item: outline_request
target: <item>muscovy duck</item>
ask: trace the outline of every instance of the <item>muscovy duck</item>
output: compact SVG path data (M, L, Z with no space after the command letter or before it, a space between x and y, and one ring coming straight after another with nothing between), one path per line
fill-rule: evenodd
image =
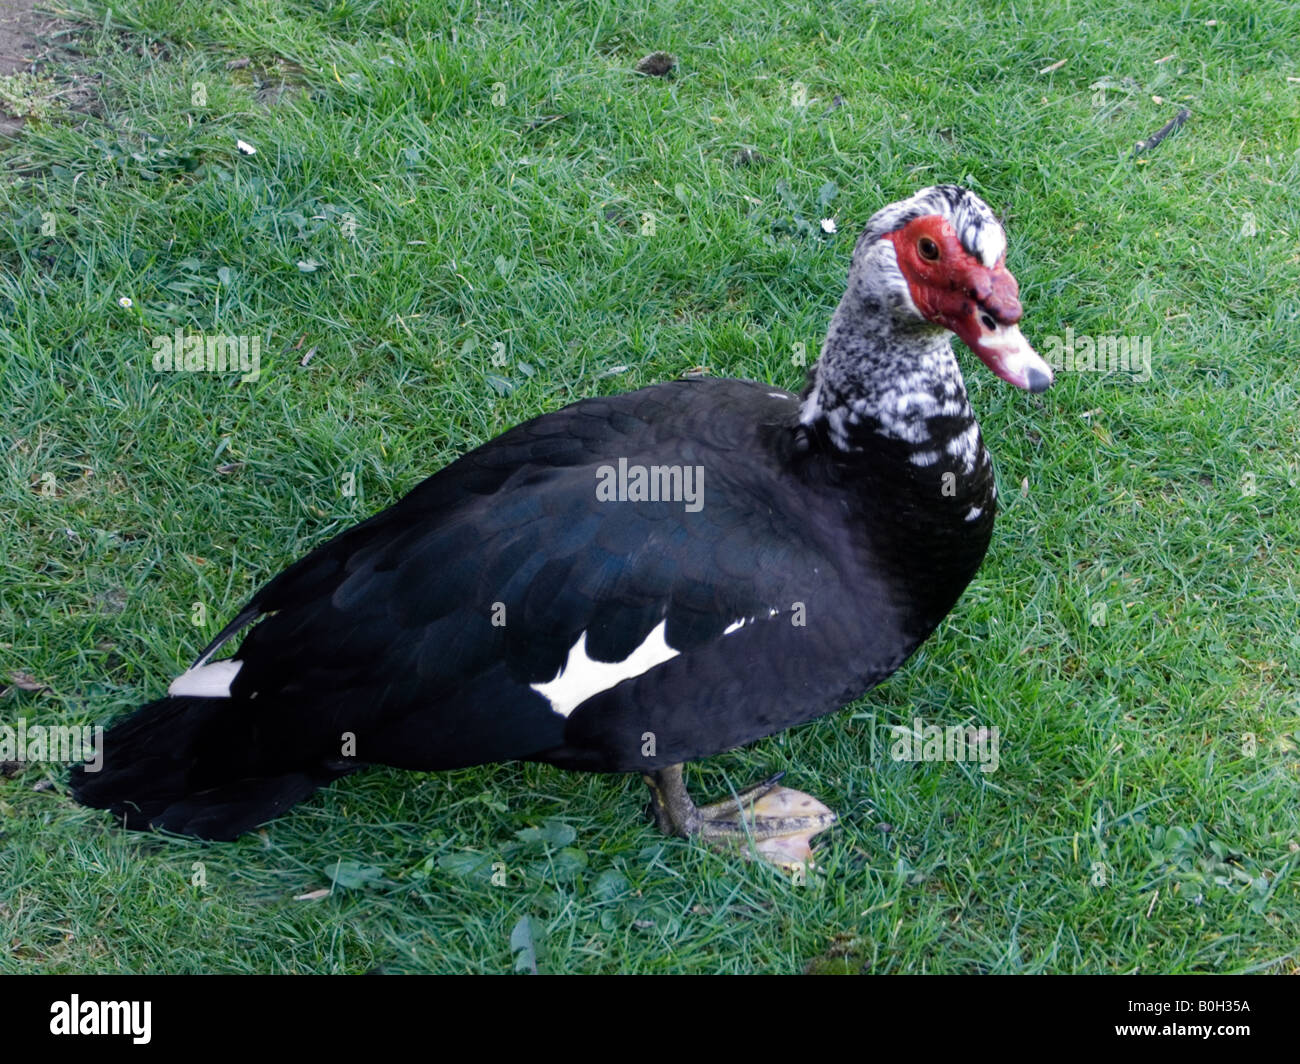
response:
M950 341L957 334L1000 378L1035 393L1050 386L1053 374L1021 335L1017 282L1006 268L1004 230L983 200L958 186L935 186L878 211L857 241L844 295L800 397L761 383L724 379L679 380L608 398L590 398L521 424L442 469L389 508L323 544L266 584L158 699L106 732L101 772L73 771L73 794L85 804L111 809L127 826L229 840L281 814L323 785L370 763L434 771L510 759L542 761L571 770L642 773L660 830L724 844L749 836L778 864L807 858L808 840L835 820L828 808L771 780L711 806L695 807L683 784L682 765L827 714L889 677L936 628L973 577L990 541L996 500L992 471ZM213 657L247 627L233 655Z

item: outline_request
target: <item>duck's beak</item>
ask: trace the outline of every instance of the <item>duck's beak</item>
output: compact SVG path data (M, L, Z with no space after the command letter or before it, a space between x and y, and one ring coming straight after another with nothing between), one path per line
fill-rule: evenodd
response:
M992 269L974 265L940 301L940 313L943 323L960 337L997 376L1018 387L1036 393L1044 392L1053 382L1053 371L1024 337L1018 325L1023 313L1018 297L1018 283L1001 260Z
M969 312L953 323L953 330L998 377L1020 388L1036 393L1044 392L1053 382L1053 374L1049 365L1031 346L1016 323L998 322L991 313L976 304Z

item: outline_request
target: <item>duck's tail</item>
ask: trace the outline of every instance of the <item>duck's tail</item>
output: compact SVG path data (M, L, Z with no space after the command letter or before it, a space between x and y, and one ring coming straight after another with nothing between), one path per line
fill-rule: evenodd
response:
M215 840L230 840L280 815L322 786L360 766L348 764L293 764L293 751L269 749L253 715L244 713L227 698L172 696L147 704L109 729L103 736L99 771L88 764L73 767L71 789L77 802L111 810L129 829L146 830L153 828Z

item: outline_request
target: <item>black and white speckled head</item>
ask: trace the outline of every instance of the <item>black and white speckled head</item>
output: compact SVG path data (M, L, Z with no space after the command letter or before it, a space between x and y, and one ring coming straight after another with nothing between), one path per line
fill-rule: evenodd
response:
M990 207L974 193L955 185L929 187L874 214L857 242L844 296L832 321L818 364L810 371L801 419L806 424L823 423L836 445L852 449L857 425L916 445L923 459L933 450L931 425L939 418L967 442L960 457L965 465L976 462L978 438L950 338L954 332L999 376L1021 388L1042 392L1052 381L1050 368L1033 350L1017 328L1021 313L1016 282L1005 266L1006 236Z
M1002 226L989 206L979 196L957 185L939 185L923 189L907 199L888 205L872 216L860 237L855 250L855 258L864 245L872 243L922 217L937 216L946 219L959 237L962 246L986 267L992 268L1005 256L1006 238Z

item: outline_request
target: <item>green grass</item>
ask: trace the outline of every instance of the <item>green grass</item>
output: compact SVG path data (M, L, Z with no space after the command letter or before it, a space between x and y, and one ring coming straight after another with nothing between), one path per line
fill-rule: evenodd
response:
M876 3L792 0L734 14L727 0L646 3L434 2L120 0L78 12L56 80L97 88L97 105L34 119L8 148L0 198L0 507L0 723L100 723L159 694L258 585L314 545L394 500L433 470L520 420L575 399L669 379L696 365L797 389L796 343L816 352L859 228L878 206L939 180L967 183L1005 214L1031 341L1065 333L1152 337L1152 377L1068 372L1041 398L1008 388L962 354L1002 487L1002 510L986 564L949 620L900 674L846 711L688 770L696 795L716 795L777 767L842 813L808 884L653 833L639 781L510 764L429 776L378 770L342 781L254 836L223 846L123 833L65 796L62 766L35 763L0 783L0 971L512 971L511 938L532 927L541 971L1294 972L1300 964L1300 322L1300 82L1300 15L1288 3ZM1000 771L890 760L891 727L914 719L1000 728ZM154 372L150 339L180 327L261 338L261 377ZM1185 105L1193 112L1184 129L1135 161L1130 150ZM832 181L835 237L800 231ZM669 80L632 74L637 59L660 48L679 58Z

